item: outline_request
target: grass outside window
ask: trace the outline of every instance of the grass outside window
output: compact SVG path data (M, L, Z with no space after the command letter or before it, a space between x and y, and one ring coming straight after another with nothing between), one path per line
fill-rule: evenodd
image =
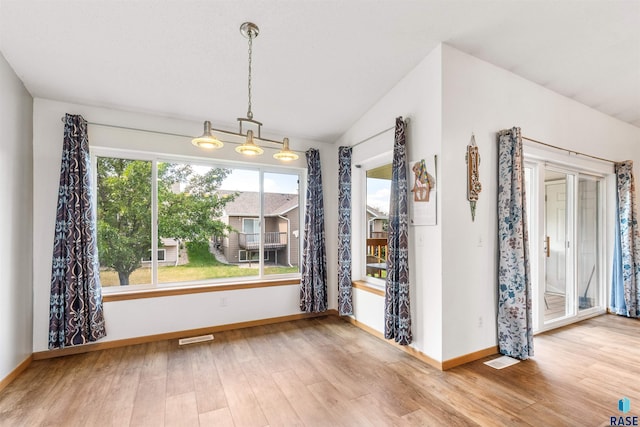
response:
M260 273L256 262L249 266L219 263L209 251L207 243L187 243L188 263L183 265L158 267L158 278L160 283L168 283L187 282L211 279L218 279L239 277L256 276ZM130 275L130 285L149 284L150 267L140 267ZM101 283L103 287L111 287L119 285L118 273L114 271L105 269L100 272ZM279 274L296 273L300 271L297 266L290 267L286 266L265 266L265 274Z

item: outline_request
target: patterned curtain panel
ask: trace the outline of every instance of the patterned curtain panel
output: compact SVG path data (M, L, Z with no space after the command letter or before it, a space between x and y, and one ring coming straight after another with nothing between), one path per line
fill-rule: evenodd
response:
M635 194L635 183L633 173L633 161L627 161L615 164L617 191L617 207L616 235L614 249L613 276L611 296L611 309L614 313L630 317L639 317L640 297L637 286L640 282L640 232L637 219L637 210Z
M338 218L338 296L339 315L353 315L352 296L352 287L351 283L352 275L351 231L351 183L352 147L339 147L339 195Z
M318 149L310 149L306 153L308 172L303 248L301 272L300 309L304 312L323 312L327 310L327 281L323 199L321 169L319 153Z
M87 123L81 116L66 114L65 119L63 149L55 231L51 283L49 339L49 349L83 344L97 340L106 336L103 312L96 239L96 225L93 217L91 185L90 161L87 132Z
M498 197L498 229L499 251L498 292L498 336L500 353L524 360L533 355L532 302L531 280L529 262L525 196L522 142L519 127L499 132Z
M406 125L401 116L396 119L394 150L393 154L388 235L388 247L387 274L385 288L385 338L390 339L394 338L396 342L402 345L409 345L412 341L410 303L410 293L408 255L407 165L405 139L405 130Z

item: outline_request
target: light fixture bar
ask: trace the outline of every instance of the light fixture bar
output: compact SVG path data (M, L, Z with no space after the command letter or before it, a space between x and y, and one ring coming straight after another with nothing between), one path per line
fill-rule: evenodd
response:
M237 118L237 120L239 124L239 133L244 135L243 132L243 122L247 122L255 126L256 126L258 133L258 137L259 139L261 135L261 131L262 123L258 121L251 118Z
M244 133L236 132L227 130L219 129L211 127L211 131L220 133L228 135L246 138L248 134ZM274 143L275 144L283 145L283 141L279 141L259 136L259 133L258 136L254 134L252 139L262 142Z

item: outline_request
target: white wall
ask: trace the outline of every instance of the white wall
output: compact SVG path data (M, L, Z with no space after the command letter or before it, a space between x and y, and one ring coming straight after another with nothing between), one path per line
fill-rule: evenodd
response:
M496 314L497 248L496 234L497 196L497 131L519 125L524 136L554 145L613 160L631 159L640 165L640 129L605 115L504 70L445 45L442 48L443 75L442 178L447 187L442 191L443 219L442 227L443 287L443 361L493 346L497 343L495 318ZM479 198L475 223L471 221L469 204L466 198L466 174L465 153L473 131L481 154L480 177L483 188ZM612 276L608 272L604 275L608 279Z
M32 344L32 267L32 172L32 121L33 99L0 53L0 124L2 131L2 140L0 144L1 161L0 176L0 198L2 205L0 212L0 234L2 241L0 248L0 269L2 276L0 283L0 364L0 380L4 378L31 354Z
M58 102L44 99L35 99L33 123L34 135L34 225L33 283L34 293L33 351L47 350L51 260L63 130L61 119L65 113L82 114L87 121L187 135L202 133L202 124L153 116ZM287 315L299 313L297 285L281 287L206 293L171 297L153 298L104 303L107 333L107 341ZM234 145L227 144L223 149L207 152L192 146L188 137L170 136L98 126L89 124L89 145L152 152L193 157L208 157L223 160L236 161L242 158L233 151ZM335 162L337 150L330 145L291 138L292 149L303 150L313 147L320 148L324 174L328 163ZM337 307L335 262L329 262L329 308ZM326 205L327 223L335 223L336 211L335 203L329 199ZM267 150L259 160L266 164L283 166L271 157L272 151ZM303 153L300 159L290 166L306 169L306 161ZM327 248L328 260L336 257L336 249L329 244ZM337 230L327 229L328 242L336 239ZM335 177L325 176L325 185L335 185ZM221 297L226 298L226 307L221 307Z
M436 360L445 361L497 345L496 320L497 241L496 237L497 217L497 131L519 125L524 135L558 146L614 160L632 159L640 164L640 129L605 115L506 71L443 44L431 53L343 135L336 145L352 145L392 125L394 117L402 115L412 119L408 128L408 156L410 161L438 153L437 190L438 226L410 227L410 270L414 347ZM466 169L465 154L473 132L481 153L480 176L483 187L477 207L476 218L472 223L469 204L466 198ZM381 332L383 328L383 298L354 288L355 319ZM358 259L363 258L363 225L358 211L364 202L359 169L354 168L353 223L354 280L360 279ZM389 132L355 148L353 156L355 165L392 149L393 133Z
M432 52L342 136L336 145L350 146L387 128L394 126L396 116L402 116L411 119L407 129L407 152L409 161L441 154L441 71L440 50L439 46ZM439 222L436 226L412 226L409 231L411 299L413 346L435 360L441 360L442 324L441 227ZM361 279L360 265L364 260L364 197L358 189L362 186L361 174L363 169L353 168L353 232L354 280ZM359 289L354 289L355 319L383 333L384 298ZM394 131L389 131L354 148L353 155L353 165L359 164L369 158L393 151ZM442 179L436 176L438 191L442 185ZM388 153L387 160L391 162L392 156ZM441 206L438 199L438 211Z

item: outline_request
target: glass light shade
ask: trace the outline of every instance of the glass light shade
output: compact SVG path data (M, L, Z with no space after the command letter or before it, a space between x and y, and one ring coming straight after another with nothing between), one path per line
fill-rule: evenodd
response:
M245 143L235 148L236 152L246 155L253 156L260 155L264 153L263 149L258 146L254 143L253 136L253 131L248 129L247 133L247 137Z
M207 149L215 149L223 147L224 144L220 141L212 134L211 129L211 123L208 121L204 121L204 131L202 135L193 139L192 140L192 144L197 147Z
M289 149L289 139L285 137L283 140L283 147L280 151L273 155L275 159L283 161L289 161L296 160L300 157L295 153Z

